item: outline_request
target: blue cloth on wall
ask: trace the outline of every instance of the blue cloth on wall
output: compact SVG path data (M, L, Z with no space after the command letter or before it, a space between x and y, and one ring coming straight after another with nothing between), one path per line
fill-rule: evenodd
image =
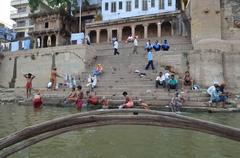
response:
M30 49L30 40L29 39L27 40L22 41L24 42L24 50Z
M17 42L11 42L11 50L12 52L20 50L19 49L19 41L15 41Z
M77 41L77 44L82 44L84 40L84 33L75 33L71 34L71 41Z

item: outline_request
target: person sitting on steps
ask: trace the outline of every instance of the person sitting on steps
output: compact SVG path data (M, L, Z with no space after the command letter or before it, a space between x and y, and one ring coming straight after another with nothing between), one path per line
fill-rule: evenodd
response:
M168 81L168 91L170 91L170 89L173 89L177 91L178 89L178 81L176 80L174 75L171 75L170 79Z
M103 72L103 66L101 64L97 64L95 69L93 71L93 77L94 75L98 76L102 74Z
M215 104L222 103L222 107L225 108L226 108L226 102L227 98L226 95L223 94L220 90L220 86L217 86L215 90L213 90L211 95L210 102L211 100L210 105L213 103L217 103Z
M87 103L93 105L97 105L98 103L98 99L96 95L96 92L93 92L87 91L86 94L88 98L87 99Z
M176 92L171 100L169 104L170 107L172 112L180 112L180 108L182 107L184 100L180 95L178 92Z
M119 108L119 109L126 108L133 108L134 104L134 103L131 97L129 97L127 92L125 90L122 95L124 96L125 100L124 104L120 105Z
M153 47L150 40L147 40L149 41L145 44L144 49L145 50L152 49Z
M153 44L153 49L157 52L159 52L161 48L161 46L159 42L158 41L157 39L154 45Z
M164 76L162 72L161 73L160 71L159 76L157 76L155 84L155 87L158 88L159 86L163 86L164 89L166 86L165 76Z
M133 34L129 34L129 35L126 41L124 42L127 43L131 43L135 40L134 39L132 35Z
M189 86L193 87L193 81L191 77L190 78L190 74L189 71L186 71L182 81L182 88L185 86Z
M162 43L162 47L163 51L167 51L171 48L170 47L167 40L165 38L163 45Z
M76 88L74 87L72 87L72 90L66 98L65 97L64 103L66 104L74 102L76 102L77 98Z

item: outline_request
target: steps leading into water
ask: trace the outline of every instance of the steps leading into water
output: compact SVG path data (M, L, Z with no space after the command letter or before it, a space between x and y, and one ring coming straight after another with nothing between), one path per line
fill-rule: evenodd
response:
M156 89L155 86L155 79L160 71L164 71L164 67L157 64L157 59L155 58L155 70L146 70L144 69L147 63L147 52L143 49L146 42L146 40L139 40L138 55L132 54L133 49L133 45L122 42L119 43L120 47L119 48L120 55L114 56L111 43L107 43L95 44L94 46L97 51L97 57L96 64L102 64L104 68L104 72L98 79L97 87L94 90L99 98L105 96L110 100L110 104L115 105L123 104L122 103L124 99L122 95L122 91L127 91L132 98L137 103L139 99L143 99L144 101L152 106L164 106L168 105L171 99L175 92L168 92L167 89L160 88ZM161 54L167 55L178 54L190 51L192 48L191 40L189 38L181 37L171 38L169 36L168 40L172 48L168 52L160 51ZM190 106L195 107L206 106L206 103L209 99L205 92L196 92L189 89L181 93L186 100L183 106ZM82 84L84 85L84 89L87 89L86 84L87 78L91 71L90 69L89 71L82 74ZM141 78L134 70L139 70L147 75ZM150 41L160 40L162 39L154 38ZM174 58L171 60L179 60ZM153 52L155 57L156 56L155 52ZM179 77L178 75L175 77Z

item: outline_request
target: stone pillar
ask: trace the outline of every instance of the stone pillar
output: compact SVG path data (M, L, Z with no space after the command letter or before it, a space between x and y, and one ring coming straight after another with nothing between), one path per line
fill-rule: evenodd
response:
M86 29L85 32L85 37L87 34L88 36L90 31Z
M132 25L131 28L132 35L134 38L135 34L135 25Z
M34 44L33 48L35 48L36 50L37 46L37 38L34 39Z
M59 34L56 34L56 46L59 46Z
M44 44L44 36L41 36L41 44L40 48L43 48Z
M112 29L107 29L108 36L107 37L108 42L112 40Z
M144 37L145 39L148 38L148 24L144 24L143 27L144 25Z
M99 43L100 41L100 30L96 30L96 43Z
M118 41L122 41L122 27L119 27L117 30L118 38L117 36L118 40Z
M158 32L156 33L158 33L157 36L157 37L161 37L161 22L158 22L157 25L158 29L157 27L158 31L157 29Z
M173 26L174 22L173 21L169 22L171 23L171 36L174 36L174 30Z

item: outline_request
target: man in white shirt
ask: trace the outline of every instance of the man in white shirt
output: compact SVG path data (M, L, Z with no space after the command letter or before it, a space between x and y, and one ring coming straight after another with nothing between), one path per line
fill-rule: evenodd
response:
M119 55L120 53L118 51L118 47L119 43L118 45L118 39L116 39L114 43L114 55Z
M133 54L136 54L134 53L138 54L137 50L138 44L138 42L136 36L134 37L133 46L134 44Z
M164 89L166 86L165 76L164 76L162 72L161 73L160 71L159 76L157 76L155 84L156 88L160 87L158 86L163 86Z
M216 89L216 88L219 84L219 83L215 81L213 86L210 86L207 90L207 92L211 97L213 93Z

